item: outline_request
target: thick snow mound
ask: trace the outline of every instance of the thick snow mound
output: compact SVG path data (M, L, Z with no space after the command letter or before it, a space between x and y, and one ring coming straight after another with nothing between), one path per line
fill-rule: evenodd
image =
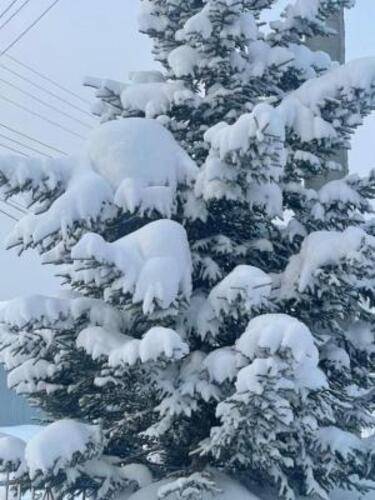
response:
M90 326L81 331L76 342L77 347L82 349L95 360L99 359L102 357L108 357L113 350L120 347L126 343L132 340L132 338L117 331L107 330L98 326Z
M319 107L325 102L337 96L339 92L352 94L353 89L361 89L366 92L370 92L375 80L375 57L369 58L360 58L338 67L315 79L310 80L306 82L295 91L292 94L314 111L318 111Z
M237 350L250 360L251 364L241 369L237 376L236 388L239 393L248 391L261 394L265 387L264 378L267 374L278 378L289 365L293 372L293 382L286 379L282 376L279 382L280 387L299 390L309 389L314 390L327 387L327 381L322 371L318 368L319 358L318 350L314 343L314 339L308 327L295 318L284 314L266 314L254 318L249 324L245 332L236 343Z
M47 195L53 201L47 211L37 214L28 214L18 222L7 240L8 247L22 243L23 246L41 244L44 239L59 233L65 238L77 231L77 225L93 230L99 224L111 219L115 216L113 201L113 192L107 180L92 170L90 165L80 163L77 159L77 165L69 172L69 176L61 186L61 195L54 200L49 191ZM59 170L59 160L55 160L55 170ZM48 176L45 181L48 185Z
M29 470L30 476L34 477L38 474L46 474L51 473L56 474L61 470L65 469L72 465L72 461L79 463L93 458L102 453L103 441L102 434L99 427L87 425L70 420L61 420L50 425L41 431L28 442L25 453L26 462Z
M121 94L121 101L122 105L127 112L143 113L148 118L152 118L166 114L170 111L173 104L177 104L182 100L193 98L193 93L184 86L183 82L178 81L172 82L158 82L152 81L150 82L135 82L124 89ZM181 77L186 73L182 72Z
M249 309L261 306L270 296L272 285L272 281L270 277L260 269L252 266L244 265L238 266L230 273L217 285L213 288L209 295L208 300L214 311L218 315L222 312L229 313L230 307L238 300L242 300L245 308Z
M222 122L216 125L207 131L205 135L205 141L209 143L214 150L217 151L220 159L224 160L228 154L234 151L246 152L254 140L261 142L265 139L265 132L278 138L282 141L285 139L285 125L281 115L273 107L266 104L260 104L254 108L252 113L242 115L232 126Z
M189 346L183 341L178 333L171 329L160 327L154 327L147 332L140 343L140 357L142 362L155 361L161 356L172 359L181 359L189 353Z
M88 153L93 169L110 182L115 191L115 202L119 206L133 213L138 207L143 213L155 209L163 214L170 215L175 197L176 188L178 184L191 184L197 175L197 168L195 164L178 144L171 133L155 120L139 118L127 118L106 123L97 128L91 135L88 142ZM138 87L141 87L160 84L143 84Z
M203 495L201 500L261 500L251 493L245 488L237 482L225 475L220 473L215 473L213 478L217 486L222 491L213 497L210 493L204 494ZM151 485L138 491L129 497L130 498L120 496L117 500L158 500L158 492L161 487L166 485L169 481L162 481ZM177 500L177 497L173 496L170 500Z
M245 312L249 313L253 310L256 310L267 303L271 293L272 285L272 278L260 269L252 266L244 265L238 266L213 288L206 300L199 309L197 319L200 333L203 337L209 334L215 336L218 332L223 315L232 315L237 316Z
M131 481L135 481L141 488L149 486L153 481L153 476L149 468L144 465L140 464L129 464L122 467L122 471L124 475L127 479Z
M117 366L123 364L133 365L138 361L145 363L151 361L156 361L160 358L165 358L169 360L177 360L181 359L189 354L189 347L182 339L178 333L171 329L162 327L153 327L144 335L141 341L134 339L121 347L113 350L109 358L109 362L111 366Z
M37 360L33 359L27 359L18 366L12 369L8 375L8 387L16 390L17 393L28 393L37 389L42 390L47 386L42 382L51 378L58 372L58 367L54 364L42 359Z
M360 228L354 227L350 227L343 232L333 231L319 231L312 233L306 237L302 245L300 253L292 257L288 265L282 278L282 287L281 294L286 295L291 294L297 288L299 292L302 292L308 287L312 285L315 272L320 268L330 265L338 265L341 260L352 257L358 252L364 243L368 242L374 244L375 240Z
M40 328L48 328L55 324L65 325L67 328L71 328L75 321L86 317L91 323L112 329L118 330L122 324L122 319L121 314L102 302L94 299L80 298L61 298L35 295L26 297L13 299L9 301L2 302L0 306L0 322L12 328L21 329L27 328L30 323L36 325Z
M17 471L24 462L26 442L19 438L12 436L5 436L0 438L0 472L13 472Z
M220 384L224 383L226 381L233 381L236 377L240 368L245 364L242 356L231 347L224 347L215 350L208 354L202 363L204 368L208 373L210 381Z
M301 362L308 358L310 358L318 364L319 355L309 328L297 319L285 314L266 314L254 318L249 324L245 332L236 343L237 348L243 355L252 360L258 357L272 356L278 353L282 353L290 350L295 360Z
M115 284L117 291L120 287L123 294L132 294L134 303L143 303L144 312L148 313L152 311L156 303L166 310L180 294L189 299L191 292L191 281L192 265L189 245L185 228L176 222L168 220L159 220L149 224L113 243L107 243L100 235L90 234L85 235L72 251L72 258L78 260L77 269L81 266L80 259L93 259L104 266L113 266L122 274ZM91 272L77 270L76 274L86 282L90 282L94 277L100 279L100 269L95 275L95 269ZM106 290L109 295L112 290Z
M350 459L350 456L354 457L356 453L366 453L367 451L366 440L360 438L352 433L346 432L334 426L322 427L318 432L320 445L322 449L329 450L340 455L346 459Z
M31 188L41 193L44 189L46 192L64 187L68 182L74 168L74 163L71 158L60 158L56 159L42 158L25 158L21 156L9 155L2 155L0 162L0 176L8 180L9 184L12 188L25 186L30 183Z

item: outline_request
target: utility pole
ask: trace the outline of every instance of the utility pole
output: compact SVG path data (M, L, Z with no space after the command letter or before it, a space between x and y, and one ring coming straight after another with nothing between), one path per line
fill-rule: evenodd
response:
M336 35L329 37L317 37L310 40L308 44L309 48L315 51L321 50L326 52L330 55L331 59L344 65L346 58L345 23L344 10L343 9L329 20L329 26L335 30ZM348 159L348 152L344 150L338 153L336 160L342 165L343 169L342 171L336 173L332 173L326 177L318 177L309 183L309 187L318 189L328 181L337 179L346 176L349 170Z

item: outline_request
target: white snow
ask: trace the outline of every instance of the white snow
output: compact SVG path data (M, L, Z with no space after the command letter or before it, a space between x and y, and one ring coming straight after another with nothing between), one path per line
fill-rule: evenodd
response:
M300 293L308 287L313 285L314 274L318 269L328 265L335 265L339 264L340 260L355 256L365 241L371 241L371 237L365 233L362 229L354 227L350 227L343 232L333 231L320 231L314 232L307 236L302 245L300 253L292 257L282 277L282 285L281 294L290 295L296 287Z
M280 214L282 197L277 184L283 172L287 157L283 144L285 137L285 121L278 109L266 104L258 104L251 113L243 114L232 126L222 122L210 128L205 134L205 141L210 147L210 152L198 175L195 187L196 195L207 200L224 198L231 200L247 202L250 207L257 206L265 207L270 214ZM239 181L241 177L246 179L247 186L241 186Z
M345 180L335 180L327 183L319 190L319 199L320 203L328 205L334 202L340 202L344 204L351 203L349 204L357 205L360 203L361 199L360 195L352 188L348 184Z
M155 361L160 357L177 360L186 356L189 352L189 347L182 339L178 333L171 329L160 327L152 327L144 336L140 344L140 358L142 362Z
M13 389L20 394L31 393L34 391L52 390L54 386L45 381L51 378L57 373L59 369L57 365L42 359L36 360L32 358L31 359L27 359L16 367L11 370L7 378L9 388Z
M168 58L168 62L177 78L179 78L190 75L194 77L194 72L200 61L200 55L198 51L192 47L188 45L181 45L175 49L170 53Z
M144 113L146 118L154 118L161 115L166 115L170 110L173 104L177 104L194 97L193 93L184 86L183 82L176 81L174 82L156 82L134 83L125 87L121 94L121 102L124 109L128 112ZM184 73L183 68L187 66L187 61L183 63L181 57L178 57L181 77ZM177 56L175 58L177 65ZM186 56L189 54L183 54Z
M176 222L168 220L159 220L148 224L136 231L112 243L107 243L97 234L86 234L72 250L72 258L77 260L76 269L76 276L86 282L90 282L94 276L100 280L100 272L96 275L94 271L79 271L81 259L88 259L92 258L104 265L114 265L121 275L115 284L124 294L132 294L134 303L142 303L145 314L152 312L156 303L166 310L180 294L189 299L191 292L191 278L192 268L191 257L185 229Z
M98 300L85 298L81 297L63 298L34 295L35 296L22 297L0 303L0 322L12 327L23 330L29 323L36 323L41 329L45 328L47 329L53 324L59 324L71 328L76 320L86 316L92 324L102 326L110 330L119 330L123 322L121 314L106 304Z
M129 178L143 180L148 186L161 186L168 185L176 188L178 182L183 182L187 180L193 180L196 168L194 163L176 142L171 133L156 121L140 118L128 118L106 123L97 128L91 135L88 142L88 153L94 168L97 172L109 181L114 188L118 188L122 181Z
M189 354L189 346L184 342L179 334L172 329L161 327L153 327L146 333L140 341L135 339L114 350L110 353L109 362L111 366L117 366L123 364L133 365L138 361L144 363L152 361L156 361L161 358L169 360L179 360Z
M279 369L278 363L272 358L265 359L256 359L249 365L241 369L236 380L236 389L238 393L249 392L247 391L260 395L265 391L264 377L269 376L274 377L278 375ZM218 406L217 413L218 418L223 415L222 410L225 406Z
M231 125L221 122L208 130L205 135L205 141L211 145L213 149L219 153L219 158L224 160L227 154L237 150L246 152L254 139L263 142L265 132L284 140L285 136L284 124L280 116L273 107L267 104L259 104L254 109L252 113L242 115L235 124Z
M261 270L252 266L244 265L238 266L213 288L206 300L199 306L197 314L197 322L200 335L205 336L210 333L215 336L219 329L221 316L232 314L235 318L244 311L249 312L266 304L270 296L272 287L272 281L271 277ZM237 313L237 308L242 312Z
M236 377L240 368L246 364L242 356L234 349L230 347L224 347L211 351L204 360L202 366L209 374L210 381L220 384L224 383L226 381L232 382Z
M0 436L0 472L21 472L20 468L24 470L24 463L26 442L19 438L12 436Z
M301 103L307 106L318 114L320 108L325 102L338 96L340 92L354 97L353 90L362 89L368 93L370 92L375 80L375 58L360 58L337 67L316 79L312 79L306 82L292 93Z
M95 360L99 359L103 357L108 357L113 350L122 346L133 339L132 338L117 331L104 329L103 327L97 326L89 326L79 333L76 343L77 347L82 349Z
M125 477L131 481L138 483L139 487L142 488L149 486L153 481L153 477L152 473L149 468L141 464L137 464L129 464L122 467L122 471Z
M210 9L211 5L208 1L205 6L196 14L190 17L185 23L183 29L179 30L176 35L176 40L182 40L190 37L188 35L198 35L204 39L209 39L211 35L213 30L213 26L210 20Z
M177 185L181 184L190 185L197 175L197 168L195 164L177 143L170 132L155 120L136 118L129 118L113 121L102 125L93 132L88 141L88 153L94 169L110 182L115 191L115 203L122 208L132 213L138 208L143 213L156 209L163 215L170 216L173 210Z
M356 349L364 351L369 354L375 354L375 332L372 325L368 323L361 321L356 321L355 323L349 326L345 330L345 335L350 342L356 347Z
M271 25L276 31L281 33L296 30L298 32L302 29L302 34L309 30L306 26L314 26L314 30L319 30L323 33L330 32L326 25L326 17L332 15L332 8L338 9L341 5L339 2L328 3L328 8L326 0L296 0L293 2L288 3L282 14L282 20L276 22L272 22ZM348 0L345 6L350 7L354 5L355 0Z
M39 473L43 474L52 473L56 475L59 471L67 468L71 465L73 458L83 461L92 458L101 453L103 445L103 439L99 427L86 425L70 420L60 420L48 426L42 430L27 443L25 454L26 461L31 479Z
M366 445L366 441L356 436L352 433L346 432L334 426L320 428L318 432L319 443L323 450L329 451L332 453L336 453L340 455L347 461L350 457L350 456L354 458L357 452L362 453L367 453Z
M289 62L294 61L295 55L286 47L282 47L278 46L272 47L269 44L262 40L257 40L249 44L249 54L251 65L250 67L251 75L255 77L261 77L273 66L280 67L284 66L287 69Z
M264 304L270 296L272 287L272 278L260 269L249 265L239 265L231 272L217 285L212 289L209 295L208 300L216 315L218 315L222 312L229 313L231 307L238 299L242 300L246 309L250 310L253 308L258 307Z
M236 346L239 351L251 360L253 360L258 357L270 356L290 350L295 360L302 363L307 358L311 358L314 362L318 363L319 355L312 335L308 327L295 318L284 314L264 314L251 320L245 332L237 341Z
M140 5L140 11L138 17L138 23L140 31L155 30L158 32L162 32L166 29L168 24L168 20L166 16L158 15L159 13L157 9L153 3L149 0L143 0Z
M245 488L237 482L231 479L227 476L216 471L213 478L217 486L222 492L217 494L214 498L218 500L261 500L251 493ZM163 481L161 482L155 483L147 487L142 489L129 497L129 498L120 496L117 500L158 500L158 492L161 487L166 485L169 481ZM212 500L212 494L203 494L202 499L200 500ZM172 497L171 500L178 500Z
M98 221L110 219L114 216L113 206L113 192L107 181L92 170L90 166L77 159L75 168L71 169L69 178L65 179L64 192L55 200L47 211L39 214L29 214L22 218L16 225L8 239L7 245L11 246L20 242L25 246L31 243L35 245L40 243L46 238L60 231L64 237L68 238L69 234L75 230L78 221L87 228L94 228ZM62 168L59 160L55 160L55 169Z
M250 209L257 208L263 209L268 216L273 218L278 217L282 218L283 212L283 194L279 185L272 182L260 184L249 184L247 191L247 197Z
M112 351L109 356L109 365L113 367L124 365L134 366L138 362L140 358L140 352L139 354L140 346L140 340L134 339L123 346Z
M297 319L284 314L265 314L251 320L245 332L236 343L237 350L250 360L251 364L241 369L237 378L236 387L238 392L248 391L262 394L264 387L263 377L267 374L276 377L283 374L283 370L291 368L293 372L293 380L288 380L283 375L277 383L279 387L301 390L309 389L315 390L327 387L327 383L324 373L318 368L319 358L319 353L314 343L314 339L309 329Z
M139 209L142 214L156 210L166 217L171 217L176 207L176 190L178 185L191 185L197 174L197 167L187 154L178 144L171 133L157 121L140 118L129 118L116 120L101 125L92 132L81 156L64 159L29 159L7 156L0 159L0 173L7 181L7 187L18 188L27 191L26 195L31 199L30 190L35 198L45 196L50 206L46 205L40 213L31 213L22 218L16 225L8 239L8 246L20 245L24 247L42 245L58 233L67 242L79 238L83 231L94 231L101 225L117 216L119 207L132 213ZM165 85L160 83L135 84L134 87L145 87L149 85Z

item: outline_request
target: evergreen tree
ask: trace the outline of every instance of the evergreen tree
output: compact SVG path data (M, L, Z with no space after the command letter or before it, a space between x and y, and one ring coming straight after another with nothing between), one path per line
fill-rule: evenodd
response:
M9 156L0 158L0 180L5 197L23 195L34 210L17 224L9 239L9 247L38 250L45 263L55 264L68 290L60 298L38 297L23 298L4 304L0 311L2 360L9 371L8 384L42 410L51 425L29 443L15 473L29 475L30 486L53 487L58 499L87 489L94 498L112 500L121 490L126 497L149 481L146 465L156 477L169 480L159 489L159 499L197 499L219 492L214 480L219 469L249 485L257 482L288 500L304 495L327 499L335 487L364 491L375 475L372 440L362 438L363 428L374 428L375 298L375 235L371 201L375 196L375 175L331 181L317 191L308 188L314 178L342 168L337 162L337 149L349 149L351 134L375 105L375 59L360 60L340 67L324 53L311 51L304 44L308 38L332 34L326 22L338 9L354 6L354 0L298 0L289 4L278 21L264 24L264 14L275 2L271 0L142 0L139 28L153 39L155 57L163 70L133 73L126 83L88 79L86 83L96 89L99 102L94 110L103 122L92 134L79 158L44 160ZM61 435L75 435L75 446L61 447ZM0 463L9 463L0 448Z

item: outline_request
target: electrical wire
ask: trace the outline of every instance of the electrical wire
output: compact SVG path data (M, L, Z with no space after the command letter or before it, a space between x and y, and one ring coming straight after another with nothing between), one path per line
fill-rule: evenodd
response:
M26 134L20 131L0 122L0 127L4 128L9 131L42 146L65 156L69 155L65 152L55 147L45 143Z
M1 30L7 26L23 9L24 8L29 4L31 0L25 0L13 13L13 14L0 25L0 30Z
M11 219L17 222L19 222L19 219L5 211L1 209L0 208L0 213L1 213Z
M15 144L31 151L35 153L39 154L48 158L52 158L52 156L37 149L27 145L28 144L23 143L4 134L0 133L0 137L9 141Z
M65 92L78 99L82 102L91 106L91 102L87 99L86 99L62 85L48 76L21 61L15 57L9 54L5 54L6 57L22 67L26 69L48 82L52 84L59 89Z
M0 201L8 205L14 209L18 211L24 215L27 215L28 213L28 212L25 207L24 207L17 203L13 201L8 200L1 198L0 197Z
M8 103L41 119L52 125L61 129L68 133L81 139L85 139L83 136L76 132L75 132L60 124L24 106L7 97L0 94L0 99L1 99Z
M33 22L14 39L7 47L0 52L0 58L4 55L11 49L27 34L50 12L59 2L61 0L54 0L55 1L37 17Z
M4 17L13 6L14 5L16 4L18 0L12 0L8 6L4 9L0 15L0 19Z
M83 113L88 116L92 119L94 119L91 113L68 101L57 94L49 90L26 77L14 70L8 67L3 64L0 64L0 68L3 69L14 76L26 82L41 91L55 98L68 105L74 109Z
M91 125L71 115L49 103L29 92L24 90L20 87L0 77L0 82L5 84L23 94L29 97L40 104L41 104L64 116L69 119L74 121L86 128L91 129Z
M5 145L7 144L0 143L0 147L8 150L14 153L19 154L25 157L29 157L30 156L26 154L18 149L14 148L10 146Z

